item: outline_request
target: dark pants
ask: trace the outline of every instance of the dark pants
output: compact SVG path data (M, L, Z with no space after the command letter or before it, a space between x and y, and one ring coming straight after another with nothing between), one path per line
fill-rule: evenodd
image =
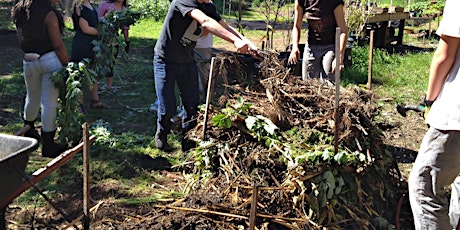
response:
M175 88L176 82L179 89L181 102L181 103L185 112L182 118L183 122L182 127L185 131L193 127L196 123L196 121L190 121L197 113L199 100L198 77L197 67L195 62L187 63L177 63L165 60L155 55L153 63L156 94L158 102L157 134L164 137L170 133L172 124L171 119L176 113L176 107L177 103L175 93Z

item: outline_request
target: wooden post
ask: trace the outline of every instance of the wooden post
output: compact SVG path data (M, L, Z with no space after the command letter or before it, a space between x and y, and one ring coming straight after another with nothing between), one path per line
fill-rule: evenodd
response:
M203 127L202 140L205 141L206 141L206 133L207 127L208 111L211 97L212 89L213 70L214 69L215 57L212 57L211 62L209 75L208 80L208 85L206 97L205 111L204 116Z
M341 73L340 66L341 55L340 48L340 37L341 31L339 27L336 28L335 45L335 61L336 59L335 66L335 109L334 114L335 112L334 123L334 150L337 155L338 151L338 143L339 123L340 125L339 116L339 109L340 87L340 71Z
M84 123L82 127L83 129L83 211L84 215L83 222L83 227L85 230L89 229L90 221L90 214L89 210L90 204L89 205L90 199L90 191L89 187L90 173L90 163L89 165L90 160L89 151L90 153L89 146L89 137L88 124Z
M258 193L258 186L254 183L252 191L252 197L251 204L249 222L249 230L254 230L255 228L255 222L257 214Z
M373 58L373 52L374 34L374 30L371 30L370 33L369 54L369 59L368 74L368 78L367 87L370 91L372 88L372 76Z

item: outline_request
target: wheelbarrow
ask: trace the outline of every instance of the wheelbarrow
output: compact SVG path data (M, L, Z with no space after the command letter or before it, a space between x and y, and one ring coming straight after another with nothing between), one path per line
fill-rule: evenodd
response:
M4 134L0 134L0 177L1 181L0 192L0 201L13 193L23 181L26 167L29 159L29 154L37 149L38 145L38 141L35 139L26 137ZM0 229L5 229L5 215L6 207L0 209Z

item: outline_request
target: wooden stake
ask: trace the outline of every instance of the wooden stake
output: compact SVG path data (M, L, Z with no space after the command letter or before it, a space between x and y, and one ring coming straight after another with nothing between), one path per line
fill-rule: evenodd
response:
M89 214L90 214L89 208L90 204L90 188L89 184L90 176L90 158L89 154L90 150L89 145L89 137L88 124L85 122L82 127L83 129L83 212L84 216L83 221L83 229L87 230L88 229L89 229L90 222L90 218Z
M254 183L252 191L252 199L250 212L249 223L249 230L254 230L255 228L255 223L257 212L258 193L258 188L256 184Z
M373 60L373 53L374 35L374 30L371 30L370 33L369 53L369 59L368 74L368 78L367 87L370 91L372 88L372 83L371 85L372 80L372 76Z
M207 127L208 111L211 97L212 89L213 70L214 69L215 57L212 57L211 62L210 70L208 80L208 85L206 97L205 111L204 116L203 127L202 140L205 141L206 141L206 133Z
M340 71L341 73L340 66L341 55L340 48L340 37L341 31L339 27L336 28L335 45L335 61L336 59L335 66L335 112L334 121L334 150L337 155L338 151L338 143L339 127L340 123L339 118L339 109L340 87Z

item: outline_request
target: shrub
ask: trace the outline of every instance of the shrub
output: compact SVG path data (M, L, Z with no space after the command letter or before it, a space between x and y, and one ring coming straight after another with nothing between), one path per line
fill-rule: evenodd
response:
M152 18L156 21L159 21L164 19L168 11L170 3L170 1L166 0L134 0L130 1L130 9L131 9L140 13L142 18Z

